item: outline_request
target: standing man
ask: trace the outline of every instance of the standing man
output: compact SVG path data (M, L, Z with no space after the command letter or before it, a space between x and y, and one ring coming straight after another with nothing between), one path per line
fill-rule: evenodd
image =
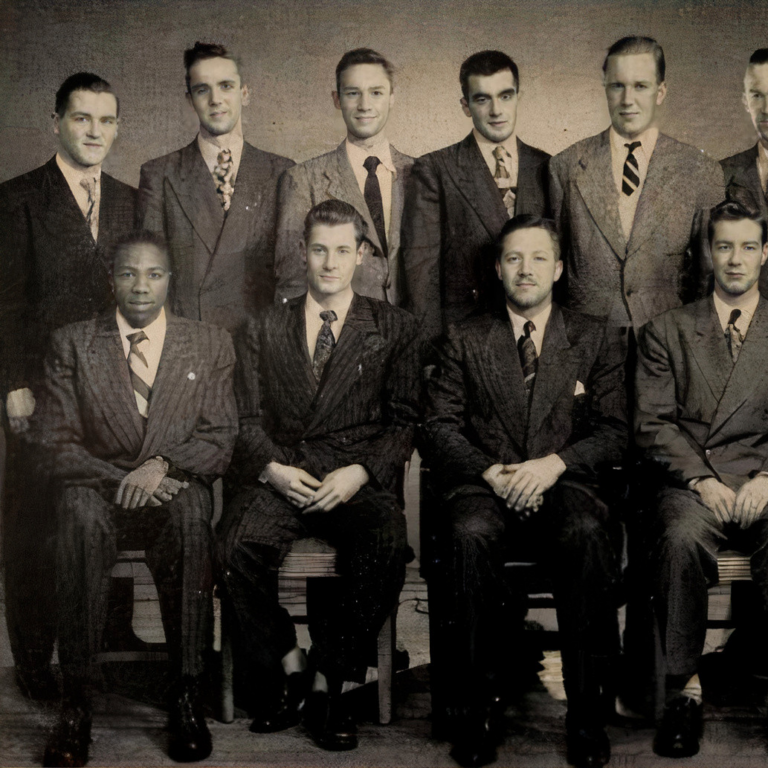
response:
M400 253L400 232L405 190L413 159L395 149L388 141L385 130L394 100L394 66L383 56L370 48L359 48L346 52L336 67L336 89L332 94L335 107L340 110L347 128L347 138L333 151L309 160L288 171L280 180L276 262L278 302L302 295L307 289L306 270L299 257L299 248L306 211L323 200L335 199L350 203L368 224L362 264L356 269L352 287L357 294L384 300L398 306L402 299Z
M522 142L515 134L520 87L518 67L510 57L500 51L482 51L471 56L462 64L459 76L463 96L460 102L465 115L473 120L473 131L459 143L421 157L415 163L406 197L406 213L403 224L402 260L405 277L405 306L416 315L428 337L436 337L451 323L465 318L487 298L486 293L498 282L493 278L494 246L497 235L507 220L519 214L546 215L548 210L546 187L546 168L549 155Z
M251 322L238 357L238 400L241 430L232 470L239 491L227 508L223 522L223 581L233 606L234 638L245 658L257 660L282 679L278 699L266 716L255 718L250 730L266 733L297 724L301 705L310 688L303 719L317 745L327 750L347 750L357 747L356 726L341 697L344 680L364 681L367 651L396 604L404 579L405 519L397 501L404 463L410 458L419 402L419 353L417 324L409 314L382 301L356 294L351 287L355 268L363 261L365 222L353 206L338 200L325 200L307 214L301 252L307 271L308 293L269 310L258 323ZM310 659L311 678L307 679L291 616L278 604L277 571L294 540L310 536L325 538L337 549L338 599L310 623L313 647Z
M9 440L3 526L7 622L18 682L25 693L35 698L55 694L56 686L49 667L55 638L53 598L55 591L55 525L45 483L34 476L35 452L27 443L25 433L42 385L43 359L51 331L68 323L93 318L113 303L106 250L115 237L134 228L136 211L136 190L102 172L102 164L117 137L120 104L110 84L95 74L80 72L67 78L56 93L53 129L60 143L56 155L44 165L0 185L0 263L4 275L0 285L0 391L8 418L2 424Z
M754 147L724 159L721 162L725 175L726 188L728 199L737 200L749 209L760 212L763 217L768 217L768 48L755 50L750 58L744 80L743 102L755 128L758 140ZM768 270L765 274L761 273L760 290L764 295L768 295Z
M666 664L666 697L663 718L655 737L654 752L668 757L686 757L698 753L702 720L701 703L686 687L696 673L705 642L707 611L707 588L717 582L717 550L735 548L751 556L751 574L768 608L768 391L765 360L768 355L768 301L758 293L760 270L768 258L768 232L765 217L734 202L724 202L710 213L709 232L715 279L714 295L658 316L643 329L638 342L635 430L637 444L660 472L662 485L650 529L653 586Z
M114 249L113 279L116 305L96 319L67 326L54 333L45 373L45 389L34 432L52 459L59 528L58 551L59 657L65 691L59 723L45 750L44 766L83 766L87 762L90 739L93 657L101 649L110 576L119 548L144 549L159 592L174 684L170 704L170 757L179 763L204 759L211 753L211 742L202 707L200 686L204 652L212 640L211 589L211 482L227 468L237 433L237 415L232 380L235 357L230 335L218 327L173 316L165 307L170 275L168 254L163 241L152 232L132 232L118 240Z
M250 316L272 303L274 294L274 239L277 181L281 173L293 164L291 160L257 149L243 140L241 109L249 103L250 93L242 79L238 60L222 46L198 42L184 53L187 99L199 117L199 133L189 146L142 165L139 196L143 227L163 234L168 242L175 278L172 305L176 315L213 323L233 332Z
M702 223L704 213L724 198L723 174L717 162L695 149L658 132L659 110L666 96L664 51L655 40L645 37L625 37L611 46L603 63L604 83L611 123L608 130L576 143L550 161L550 189L553 212L564 246L566 305L575 310L607 318L610 325L623 328L626 342L630 326L637 329L657 314L703 293L711 270Z
M516 628L507 620L509 603L516 600L504 577L504 562L510 545L527 559L533 556L547 565L552 576L561 638L565 688L568 699L567 730L569 761L578 766L601 766L609 760L610 746L604 729L603 690L610 683L610 666L619 646L617 614L619 569L616 547L619 525L601 496L600 473L621 460L627 439L623 362L620 348L602 321L564 309L552 302L552 290L563 269L554 222L525 214L505 223L497 240L496 270L507 300L493 311L455 324L437 345L428 380L424 451L441 494L447 541L441 561L445 600L453 601L439 639L453 657L442 671L454 700L449 710L459 714L449 731L454 748L451 754L463 766L481 766L496 759L504 681L501 675L518 653Z

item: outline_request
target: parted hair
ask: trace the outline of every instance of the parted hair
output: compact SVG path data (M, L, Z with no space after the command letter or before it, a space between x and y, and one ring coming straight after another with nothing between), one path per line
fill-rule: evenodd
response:
M532 214L520 214L510 219L505 223L496 239L496 258L498 261L501 257L505 238L510 234L516 231L524 229L538 228L543 229L548 232L552 241L555 256L556 260L560 258L560 240L555 223L552 219L542 217Z
M762 48L754 51L750 58L749 63L751 65L755 65L768 64L768 48Z
M655 61L657 74L657 83L661 83L665 81L666 68L664 52L660 44L653 38L642 36L626 36L617 41L609 48L602 65L603 74L605 75L608 63L608 59L612 56L625 55L631 55L649 53L653 55Z
M97 93L109 93L113 95L116 101L116 116L119 117L119 100L109 83L98 75L88 72L79 72L70 76L62 83L57 92L55 98L55 112L62 119L68 107L71 94L76 91L81 90L85 90Z
M241 65L239 58L232 54L222 44L209 43L205 43L197 41L192 48L185 50L184 55L184 65L186 73L185 77L187 92L190 93L190 70L193 65L199 61L214 58L223 58L232 61L235 65L242 82Z
M304 243L308 244L311 236L312 228L316 225L339 226L337 225L354 224L356 245L359 248L367 233L367 227L366 223L356 208L348 203L335 199L329 199L314 206L305 217L303 235Z
M340 92L341 73L354 66L364 64L372 64L381 66L384 69L391 86L391 90L394 91L394 77L395 69L392 63L383 55L372 49L363 47L348 51L343 55L336 68L336 91Z
M170 257L166 241L160 234L147 230L134 230L123 234L118 237L112 242L108 254L109 262L112 272L118 257L123 250L135 245L148 245L156 248L166 256L170 270Z
M459 76L462 92L465 99L469 98L469 77L473 75L478 76L489 76L508 68L512 73L515 84L519 92L520 84L518 67L511 57L501 51L493 50L484 50L471 55L461 65Z
M761 229L761 245L764 245L768 240L768 223L765 218L759 211L748 208L739 202L726 200L711 209L708 224L708 240L712 246L716 224L723 221L738 221L746 219L753 221L759 225Z

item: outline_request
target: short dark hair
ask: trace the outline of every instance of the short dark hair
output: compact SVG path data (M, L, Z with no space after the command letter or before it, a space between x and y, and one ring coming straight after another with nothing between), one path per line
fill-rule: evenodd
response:
M726 200L711 209L710 212L708 226L708 241L712 246L716 225L722 221L738 221L746 219L753 221L760 226L761 232L761 245L765 245L768 240L768 223L763 215L758 211L747 207L738 201Z
M314 206L305 217L303 235L304 243L308 244L313 226L319 225L335 226L349 224L354 225L356 245L359 248L367 233L367 224L355 207L348 203L335 199L328 199Z
M205 43L197 41L192 48L185 50L184 57L185 77L187 92L191 94L190 87L190 70L193 65L199 61L214 58L223 58L232 61L235 65L242 84L241 64L238 57L232 54L222 44L209 43Z
M757 65L768 64L768 48L761 48L754 51L750 58L749 63L751 65Z
M153 246L163 253L168 261L170 272L170 256L166 240L160 234L147 230L135 230L123 234L116 238L111 244L109 250L109 258L110 270L113 271L118 257L123 250L135 245L148 245Z
M72 93L79 90L85 90L97 93L108 93L114 96L116 103L116 116L119 117L119 99L108 82L102 78L95 74L87 72L79 72L70 76L62 83L57 92L55 98L55 112L62 119L69 105L69 100Z
M561 252L560 241L554 220L531 214L520 214L510 219L505 223L496 239L496 261L500 260L502 254L504 242L507 236L516 231L524 229L538 228L543 229L548 232L552 241L556 260L560 259Z
M666 70L665 59L663 49L659 43L654 39L650 37L640 36L626 36L617 41L609 48L602 65L603 74L605 75L607 69L608 61L611 56L628 55L633 55L647 53L651 53L655 60L657 76L657 83L662 83L665 79Z
M394 91L394 77L395 69L392 63L384 56L371 48L356 48L345 53L337 65L336 70L336 91L340 92L340 86L341 74L348 69L356 65L367 64L379 65L384 69L391 86L391 90Z
M462 92L465 99L469 99L469 76L489 76L508 68L512 73L516 88L519 92L520 84L518 67L511 57L501 51L493 50L485 50L469 56L461 65L459 76Z

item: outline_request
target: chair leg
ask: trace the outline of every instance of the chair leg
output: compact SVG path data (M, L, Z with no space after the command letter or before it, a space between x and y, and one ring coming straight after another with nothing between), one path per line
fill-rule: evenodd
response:
M218 638L220 651L220 666L221 682L219 705L219 720L224 723L232 723L234 719L233 663L231 638L226 625L226 620L223 615L224 605L218 596L214 596L214 615L215 619L214 636L214 650Z
M379 723L385 725L391 723L393 704L393 688L394 656L396 645L396 628L397 606L386 620L378 637L378 689Z

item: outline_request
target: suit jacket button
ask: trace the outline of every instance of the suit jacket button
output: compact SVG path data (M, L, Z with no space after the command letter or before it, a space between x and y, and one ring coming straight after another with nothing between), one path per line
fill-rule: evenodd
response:
M633 289L629 288L628 290L627 288L626 294L627 296L631 296L633 293L634 292Z
M472 295L474 299L477 299L479 294L478 290L477 289L473 289L472 291Z
M705 450L705 454L708 458L710 456L711 452L710 448Z

